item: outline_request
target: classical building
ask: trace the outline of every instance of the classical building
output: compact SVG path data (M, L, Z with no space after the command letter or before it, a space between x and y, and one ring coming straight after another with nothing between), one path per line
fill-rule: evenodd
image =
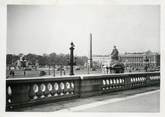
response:
M146 52L138 53L131 53L119 54L119 61L123 62L126 65L124 66L128 66L136 69L144 69L144 67L147 63L150 68L155 68L160 67L160 54L158 53L153 52L149 51ZM111 59L110 55L93 55L93 61L99 63L101 65L109 66ZM145 60L147 57L148 61L146 62Z
M153 68L160 67L160 54L154 52L148 51L147 52L139 53L129 53L121 54L119 57L119 58L126 66L130 66L134 68L143 69L146 64L152 69ZM146 59L149 61L144 60Z

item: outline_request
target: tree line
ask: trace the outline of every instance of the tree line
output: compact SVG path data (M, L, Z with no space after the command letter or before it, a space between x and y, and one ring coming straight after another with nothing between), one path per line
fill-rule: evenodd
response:
M57 54L53 52L54 53L40 55L32 54L30 53L26 55L24 55L26 61L27 60L31 65L35 65L37 62L40 66L44 66L46 65L50 66L55 65L64 65L64 66L68 65L69 59L69 54ZM16 61L20 59L20 57L24 54L17 54L19 55L11 54L7 54L6 57L6 64L7 66L14 65L15 62L16 64ZM75 61L76 59L76 65L83 65L87 62L88 58L85 56L76 56L75 59L76 57Z

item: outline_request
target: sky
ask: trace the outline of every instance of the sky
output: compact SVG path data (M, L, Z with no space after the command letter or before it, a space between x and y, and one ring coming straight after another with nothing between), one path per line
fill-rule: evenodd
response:
M90 32L93 36L93 54L105 55L110 54L112 50L114 45L116 45L120 53L129 52L143 52L149 50L156 52L160 52L160 7L157 5L73 5L71 4L67 5L57 4L55 5L45 5L41 6L37 5L7 5L7 53L16 54L22 53L25 54L31 53L38 54L48 53L47 54L54 52L58 54L62 53L67 54L69 53L70 44L72 41L75 45L75 49L74 51L76 55L89 56L89 44Z

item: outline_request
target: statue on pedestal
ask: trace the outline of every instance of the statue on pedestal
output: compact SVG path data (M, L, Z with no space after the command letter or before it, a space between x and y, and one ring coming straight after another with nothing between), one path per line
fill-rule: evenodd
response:
M119 59L118 55L119 53L115 45L114 48L111 54L111 60L113 61L114 60L118 61Z
M119 61L119 53L115 45L114 48L111 54L111 59L110 68L110 72L113 73L124 73L124 67L125 67L123 63Z

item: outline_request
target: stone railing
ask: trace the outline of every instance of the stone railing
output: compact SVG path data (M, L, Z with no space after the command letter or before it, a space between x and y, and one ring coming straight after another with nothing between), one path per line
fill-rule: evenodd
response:
M6 110L8 111L13 110L17 108L28 106L45 103L52 102L60 101L61 100L65 100L82 97L86 97L108 93L115 91L118 91L130 89L143 87L145 86L160 85L160 72L154 72L148 73L150 72L146 73L142 73L120 74L98 75L92 75L74 76L50 78L36 78L14 79L7 79L6 82Z
M35 78L17 79L7 79L6 82L6 102L7 106L6 109L9 110L13 110L14 108L18 108L22 107L27 106L51 102L51 101L55 100L57 101L66 99L79 97L80 78L72 76L73 77L66 77L60 78L62 77L56 78Z
M136 73L122 74L106 75L88 76L83 76L82 80L81 81L80 97L86 97L90 96L99 95L112 92L114 91L118 91L137 88L148 86L156 85L160 85L160 72L149 72L147 73Z

